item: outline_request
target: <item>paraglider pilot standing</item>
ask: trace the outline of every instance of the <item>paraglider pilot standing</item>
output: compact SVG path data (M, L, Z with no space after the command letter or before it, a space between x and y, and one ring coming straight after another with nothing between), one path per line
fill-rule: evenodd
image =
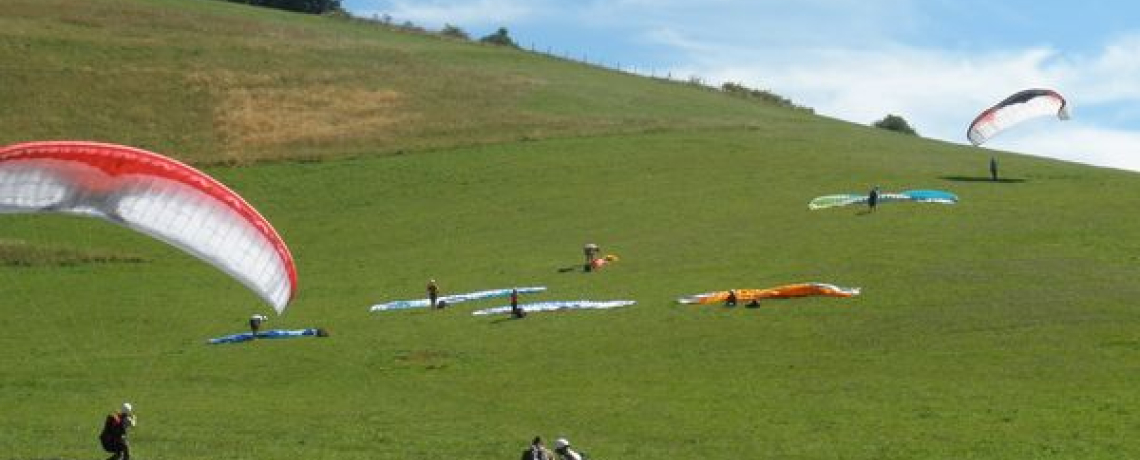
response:
M262 323L268 319L265 315L255 314L250 317L249 322L250 329L252 334L254 338L257 338L257 335L260 330Z
M431 308L437 308L438 291L438 287L435 279L430 279L426 287L427 293L429 300Z
M589 243L584 246L583 252L585 257L584 271L589 272L593 270L594 266L594 262L600 252L600 249L598 245L594 243Z
M518 288L513 288L510 295L510 299L511 315L513 318L520 319L525 317L527 312L518 306Z
M869 191L867 204L868 202L869 211L873 212L876 208L879 198L879 186L875 186Z

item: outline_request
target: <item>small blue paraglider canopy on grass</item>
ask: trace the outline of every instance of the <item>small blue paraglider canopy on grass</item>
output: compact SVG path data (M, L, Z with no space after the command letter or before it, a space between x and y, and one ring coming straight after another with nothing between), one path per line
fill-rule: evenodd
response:
M238 343L258 339L271 339L294 338L310 336L317 337L328 337L328 332L321 328L306 328L308 329L286 330L277 329L260 332L255 335L251 332L235 334L209 339L206 343L213 344Z

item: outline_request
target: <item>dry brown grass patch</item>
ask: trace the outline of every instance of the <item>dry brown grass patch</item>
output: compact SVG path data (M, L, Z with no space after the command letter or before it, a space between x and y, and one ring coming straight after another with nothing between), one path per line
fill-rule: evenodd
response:
M351 142L363 139L383 139L388 128L411 117L406 112L404 98L394 90L353 87L332 83L337 78L329 75L311 75L301 81L288 81L275 75L243 75L226 73L207 76L199 75L192 77L191 81L207 84L215 100L213 115L215 131L221 141L224 160L239 163L260 158L273 151L279 157L283 147L320 145Z

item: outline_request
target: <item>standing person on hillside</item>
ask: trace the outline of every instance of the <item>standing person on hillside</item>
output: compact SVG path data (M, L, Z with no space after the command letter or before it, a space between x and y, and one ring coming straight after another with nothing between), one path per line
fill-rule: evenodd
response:
M543 444L540 436L536 436L533 440L531 445L526 449L523 452L521 460L555 460L553 452L546 448Z
M598 245L594 243L588 243L584 246L583 253L584 251L585 260L584 271L589 272L593 270L594 266L594 262L600 252L600 249Z
M879 186L875 185L871 190L868 195L868 202L869 212L873 212L876 208L879 200Z
M725 306L736 306L738 300L737 295L735 290L729 290L727 297L725 301Z
M249 321L249 325L254 338L257 338L257 335L260 330L262 323L268 319L265 315L255 314L250 317Z
M426 287L430 308L437 308L438 291L438 287L435 279L430 279Z
M558 455L558 460L585 460L586 458L584 454L576 451L571 448L569 441L564 438L560 438L555 441L555 448L554 452Z
M527 312L518 306L518 292L517 288L513 288L510 295L510 299L511 315L513 318L520 319L525 317ZM536 440L540 440L538 437Z
M989 165L989 169L991 176L991 180L995 182L998 180L998 164L995 157L991 157Z
M99 437L104 450L113 454L106 460L130 460L130 448L127 437L127 430L137 425L137 419L133 412L133 408L130 403L124 402L120 410L112 413L106 417L102 431Z

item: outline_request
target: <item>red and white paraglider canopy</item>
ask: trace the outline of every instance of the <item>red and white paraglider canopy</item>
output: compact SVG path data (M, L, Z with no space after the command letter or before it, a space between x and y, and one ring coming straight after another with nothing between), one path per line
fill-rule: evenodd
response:
M1055 91L1047 89L1027 89L1016 93L1010 96L979 114L968 127L967 136L973 145L980 145L1007 128L1016 125L1029 119L1044 116L1054 115L1061 120L1070 119L1066 101L1063 96Z
M102 218L169 243L219 268L251 289L281 314L297 291L297 273L291 253L271 224L238 195L216 180L189 166L167 157L140 149L112 144L72 141L18 143L0 149L0 213L57 212Z

